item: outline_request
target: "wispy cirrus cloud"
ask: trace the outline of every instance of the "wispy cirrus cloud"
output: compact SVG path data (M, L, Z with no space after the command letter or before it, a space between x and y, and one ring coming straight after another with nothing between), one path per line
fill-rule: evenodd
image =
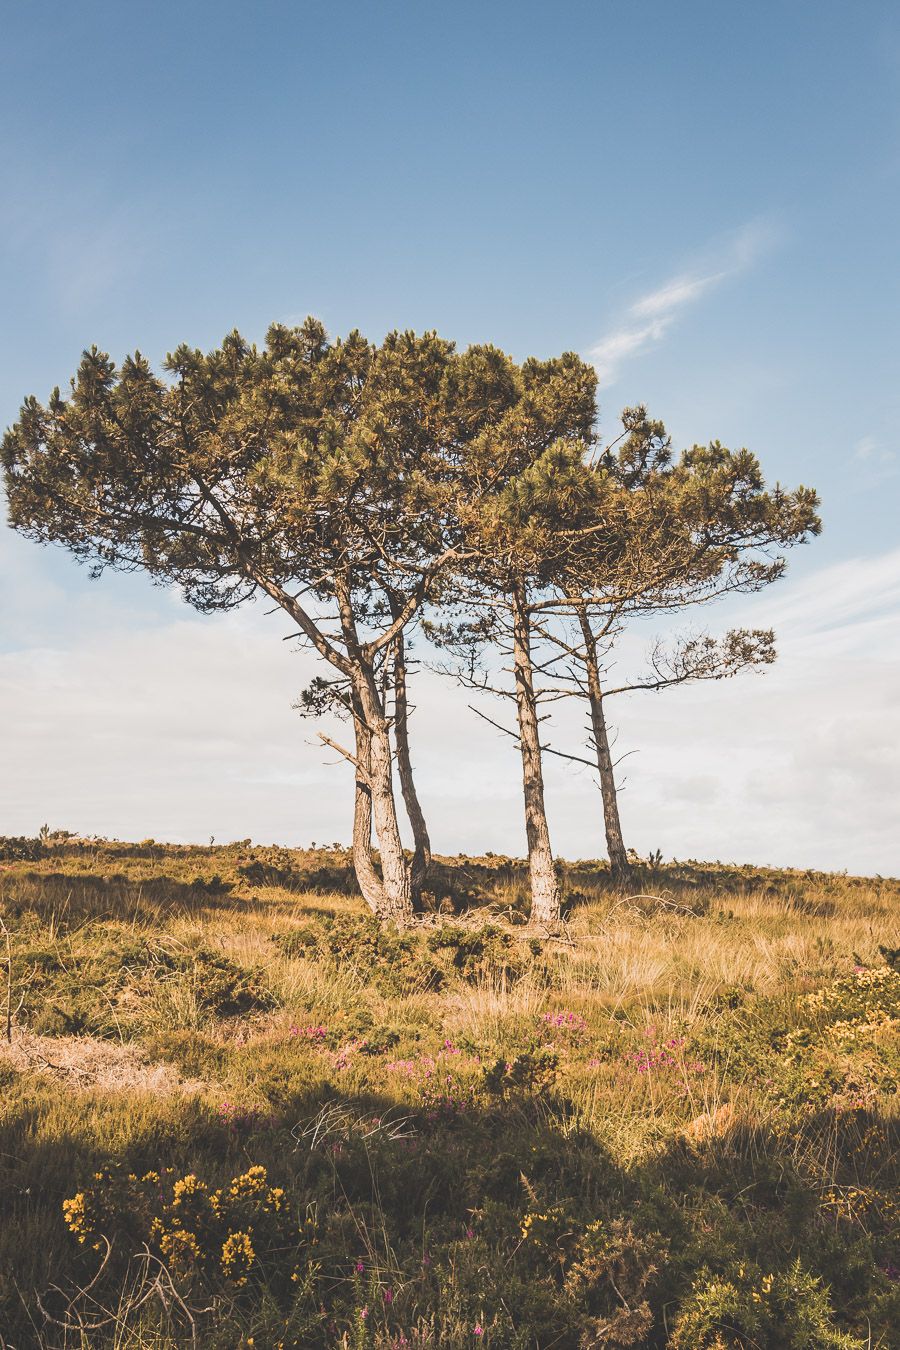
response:
M877 437L866 435L857 441L853 449L853 458L859 466L866 479L866 486L873 486L885 479L894 477L900 470L900 460L897 450L884 445Z
M661 341L671 329L680 313L727 280L744 272L776 245L782 232L770 221L751 221L732 236L723 247L708 251L705 258L693 268L676 274L656 289L640 297L629 306L619 324L592 346L586 354L597 370L601 382L607 386L615 382L622 364L631 357Z

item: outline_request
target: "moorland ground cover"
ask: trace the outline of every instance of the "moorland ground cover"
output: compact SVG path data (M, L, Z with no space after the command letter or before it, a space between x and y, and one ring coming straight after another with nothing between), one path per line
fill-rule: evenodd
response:
M889 1346L900 1322L898 881L689 863L641 866L626 892L595 861L560 866L568 922L556 936L528 926L527 869L504 857L438 859L426 916L409 932L377 925L358 895L348 852L232 846L202 848L62 839L4 842L0 889L9 976L0 995L11 1021L0 1064L0 1344L47 1347L543 1347L800 1348Z

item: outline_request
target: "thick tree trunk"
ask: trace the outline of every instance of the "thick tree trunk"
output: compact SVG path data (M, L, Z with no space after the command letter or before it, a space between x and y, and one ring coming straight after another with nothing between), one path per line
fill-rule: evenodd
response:
M363 898L376 916L382 916L385 910L384 887L374 865L372 854L372 800L370 784L371 762L371 739L358 710L358 701L354 699L355 754L357 762L352 846L354 870Z
M411 884L411 869L403 850L393 790L392 753L387 723L382 711L368 697L361 697L363 712L370 731L370 752L369 779L374 825L380 855L384 901L382 915L402 925L412 922L413 914ZM375 696L374 679L371 679L371 694Z
M584 641L586 678L592 730L602 796L605 833L612 875L615 880L624 881L630 877L631 870L622 835L615 780L606 724L596 642L586 609L578 608L578 616Z
M515 687L520 745L522 758L527 842L532 901L530 918L533 924L553 925L560 920L560 891L552 854L545 804L538 717L532 667L530 622L524 585L516 585L513 596L513 648Z
M354 719L363 740L368 742L368 764L357 758L357 771L368 788L371 811L381 862L381 917L404 926L412 921L411 870L403 851L394 796L392 750L383 699L372 662L366 659L358 639L355 620L347 591L339 586L337 594L345 643L352 663L351 681L353 705L358 712ZM366 821L366 805L357 798L360 809L354 828L354 840L359 826L361 854ZM367 875L365 860L361 858L363 869L360 885L371 880Z
M414 840L414 853L411 870L411 886L414 905L418 905L431 863L431 845L426 823L415 785L411 763L408 730L408 706L404 636L401 631L395 642L393 670L394 680L394 730L398 773L402 793Z

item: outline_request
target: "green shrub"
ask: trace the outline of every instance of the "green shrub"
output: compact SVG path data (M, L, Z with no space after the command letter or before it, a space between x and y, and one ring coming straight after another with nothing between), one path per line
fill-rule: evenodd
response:
M666 1257L668 1245L660 1233L638 1234L630 1221L618 1219L610 1222L596 1221L589 1225L577 1242L566 1278L566 1289L583 1313L585 1319L580 1345L585 1350L644 1345L655 1320L648 1300Z
M469 981L487 979L514 983L523 976L544 949L537 937L522 941L493 925L471 929L447 925L434 930L428 937L428 949L446 961L454 972Z
M39 838L13 837L6 837L0 836L0 861L36 861L46 856L47 850L45 843Z
M547 1046L538 1046L508 1059L500 1059L482 1069L485 1088L491 1093L502 1097L512 1094L536 1096L548 1092L556 1083L559 1061L556 1051Z
M758 1268L744 1264L721 1275L704 1274L695 1284L676 1321L671 1341L671 1350L768 1350L863 1350L863 1343L834 1329L828 1293L817 1278L802 1268L799 1260L785 1273L765 1274Z
M400 996L417 991L438 989L443 981L443 973L429 957L418 935L399 931L381 924L374 916L339 914L325 918L315 931L315 945L312 952L321 956L340 969L354 971L363 982L371 983L381 992L391 996ZM306 955L311 954L305 935L301 933L291 934L288 941L294 941Z
M194 953L166 952L158 955L148 969L150 979L156 982L188 982L199 1012L221 1018L238 1016L274 1008L276 1001L265 980L263 972L257 969L246 969L223 954L201 948Z
M262 1281L281 1303L293 1303L297 1283L306 1287L315 1268L310 1266L316 1231L314 1205L298 1213L281 1188L270 1186L265 1166L255 1165L217 1189L191 1173L178 1178L171 1169L138 1176L113 1169L95 1173L92 1185L62 1202L65 1222L79 1244L102 1254L108 1242L115 1263L123 1254L142 1247L164 1265L182 1298L202 1291L240 1297L239 1291Z

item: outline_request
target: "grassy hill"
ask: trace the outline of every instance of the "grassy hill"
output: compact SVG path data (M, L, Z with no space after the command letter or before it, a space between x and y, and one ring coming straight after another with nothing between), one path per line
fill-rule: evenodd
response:
M65 840L43 845L0 842L0 905L11 958L0 996L13 1021L0 1061L0 1345L16 1347L446 1347L669 1347L673 1350L814 1350L889 1345L900 1320L898 1079L900 1075L900 882L692 863L643 868L630 892L613 889L602 863L564 864L569 931L555 939L524 927L525 875L509 858L441 859L434 872L433 911L411 935L381 932L363 912L346 853L233 846L203 848Z

